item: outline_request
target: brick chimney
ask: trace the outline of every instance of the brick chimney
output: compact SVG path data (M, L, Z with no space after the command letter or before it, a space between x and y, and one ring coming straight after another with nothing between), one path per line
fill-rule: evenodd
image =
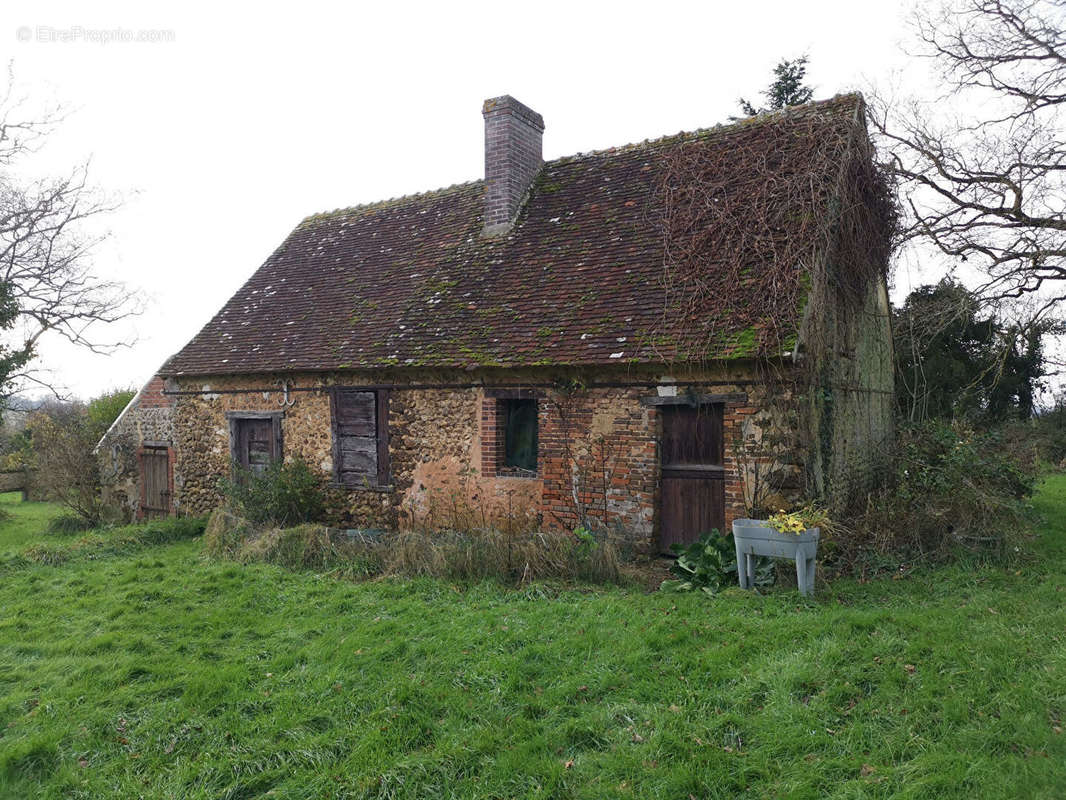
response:
M485 123L485 211L483 232L487 235L499 235L509 231L514 222L524 197L543 162L542 153L543 117L509 95L486 100L483 105L483 115Z

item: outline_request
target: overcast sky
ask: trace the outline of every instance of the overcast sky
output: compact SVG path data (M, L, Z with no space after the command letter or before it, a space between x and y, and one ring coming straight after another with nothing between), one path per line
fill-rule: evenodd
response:
M73 112L29 166L38 174L59 173L90 157L93 183L125 199L109 222L111 238L95 255L97 271L146 294L148 311L134 322L99 335L136 340L133 347L109 357L95 356L54 341L42 345L43 361L72 392L87 397L112 387L140 385L171 354L187 342L302 218L311 213L412 193L482 177L482 99L509 93L544 115L546 159L715 124L738 112L737 97L757 100L778 60L807 52L817 99L919 70L899 52L905 34L905 7L899 2L805 2L598 4L576 2L384 4L295 3L196 4L5 2L0 12L0 56L12 63L19 86L37 103L62 102Z

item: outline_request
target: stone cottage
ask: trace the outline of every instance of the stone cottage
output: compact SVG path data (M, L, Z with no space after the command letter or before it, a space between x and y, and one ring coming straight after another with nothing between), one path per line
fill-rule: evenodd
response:
M101 458L124 483L119 493L133 512L207 513L219 503L218 482L238 465L257 471L274 461L300 457L321 473L337 523L352 527L489 524L570 529L582 525L616 532L644 548L662 550L766 506L806 494L843 497L868 489L891 438L892 357L885 275L894 206L871 156L861 96L846 95L717 127L549 161L542 160L543 117L507 95L484 102L485 179L426 193L311 216L303 220L206 326L163 366L100 445Z

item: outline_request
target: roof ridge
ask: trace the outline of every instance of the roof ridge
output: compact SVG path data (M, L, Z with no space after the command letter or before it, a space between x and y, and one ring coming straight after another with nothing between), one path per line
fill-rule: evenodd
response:
M428 199L455 191L473 187L482 183L481 178L469 181L451 184L446 186L380 200L322 211L311 214L302 219L296 229L302 228L306 224L336 217L340 215L362 212L388 207L415 200Z
M854 100L860 103L865 101L860 91L837 94L829 98L762 112L755 115L736 119L732 121L701 128L669 134L654 138L593 150L580 152L547 161L546 164L562 164L581 159L625 152L687 138L699 138L706 135L724 133L730 130L764 124L786 116L790 116L819 107L827 106L847 100Z
M848 100L863 103L862 92L855 91L835 95L829 98L760 113L750 117L740 118L733 121L643 140L600 149L580 152L545 161L543 165L561 165L591 158L628 152L673 141L696 139L713 134L718 135L733 129L765 124L781 118ZM482 178L438 188L350 206L314 213L302 219L296 228L345 215L360 213L393 207L405 203L427 199L483 184Z

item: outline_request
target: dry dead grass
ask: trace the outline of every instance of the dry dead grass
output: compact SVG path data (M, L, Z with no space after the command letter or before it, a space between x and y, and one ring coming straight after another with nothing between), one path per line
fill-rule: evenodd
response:
M496 580L516 586L546 579L616 584L623 578L619 548L610 537L587 534L580 536L564 532L524 531L511 533L492 528L478 528L467 531L410 530L375 536L352 534L316 524L305 524L290 528L259 528L221 508L211 516L204 537L205 551L210 555L239 561L272 563L292 569L307 569L353 576L389 576L430 577L468 581Z

